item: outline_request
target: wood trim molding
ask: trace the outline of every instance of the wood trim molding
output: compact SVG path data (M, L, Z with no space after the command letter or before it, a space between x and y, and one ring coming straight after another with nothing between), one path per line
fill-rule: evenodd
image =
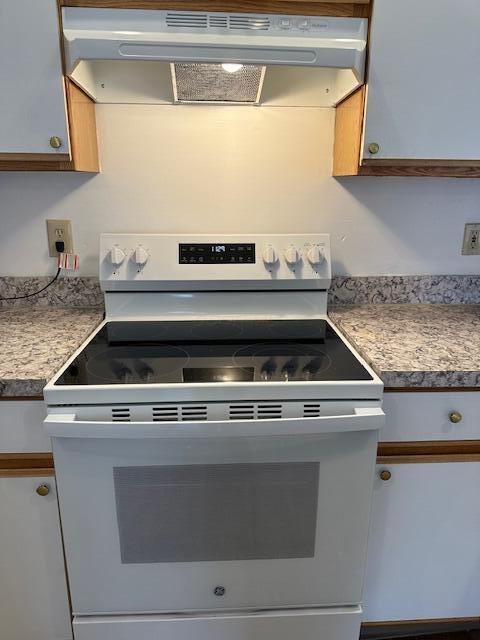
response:
M33 161L29 160L17 161L10 161L0 160L0 171L74 171L73 163L70 161L61 161L57 162L53 161Z
M83 92L80 88L67 78L65 81L66 88L69 128L70 128L70 142L72 157L72 163L75 171L88 172L95 173L99 172L98 150L96 129L95 104L93 100Z
M407 455L377 456L377 465L386 465L384 466L403 464L434 464L460 462L460 463L473 462L480 462L480 453L473 454L467 453L458 454L451 453L447 454L436 454L414 455Z
M6 469L0 468L0 477L50 477L55 475L54 469L39 468L17 469Z
M57 163L62 162L70 162L70 155L62 153L0 153L0 162L9 162L16 161L23 162L27 161L34 162L53 162Z
M372 628L379 627L398 626L427 625L446 625L469 624L471 623L476 625L480 624L480 617L464 617L462 618L449 618L427 619L396 620L362 622L362 628Z
M361 86L353 93L344 100L336 107L333 161L333 176L336 177L357 175L359 170L359 165L361 149L361 142L363 126L365 97L366 90L365 86Z
M421 166L410 164L401 166L361 165L356 175L368 177L428 177L476 178L480 178L480 166L471 164L459 166Z
M41 401L43 402L44 400L43 396L1 396L0 394L0 402L3 401Z
M449 441L427 441L405 442L380 442L378 445L378 457L384 457L412 456L441 455L480 455L480 440L451 440Z
M455 167L480 167L480 160L453 160L437 159L439 160L423 159L414 160L406 159L381 159L369 158L364 160L363 158L362 167L387 167L391 166L398 167L416 167L416 166L424 168L429 167L439 168L444 167L448 168Z
M210 11L218 12L253 13L286 13L295 15L313 15L347 17L362 17L369 13L369 0L333 0L327 1L319 0L182 0L59 0L60 6L74 6L104 8L155 9Z
M0 470L13 469L26 469L30 468L41 469L53 469L54 466L52 453L48 452L32 452L28 453L0 453Z
M480 392L480 387L411 387L388 387L384 389L384 393L435 393L476 392Z

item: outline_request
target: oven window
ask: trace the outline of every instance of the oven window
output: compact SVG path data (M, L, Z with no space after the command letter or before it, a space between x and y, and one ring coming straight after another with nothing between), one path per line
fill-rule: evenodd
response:
M204 465L115 467L113 471L122 563L146 563L249 560L314 557L315 548L318 489L319 463L297 462L293 463L213 464Z

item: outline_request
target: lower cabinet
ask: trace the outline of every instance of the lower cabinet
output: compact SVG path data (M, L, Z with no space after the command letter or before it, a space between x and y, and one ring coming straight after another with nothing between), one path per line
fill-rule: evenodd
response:
M479 617L480 611L480 456L453 456L441 462L435 461L435 456L424 456L414 462L398 463L397 457L392 464L386 459L377 467L364 596L365 621L425 620Z
M0 470L0 636L2 640L68 640L72 638L71 622L54 477L50 472L39 471L39 475L32 475L33 471L20 469Z

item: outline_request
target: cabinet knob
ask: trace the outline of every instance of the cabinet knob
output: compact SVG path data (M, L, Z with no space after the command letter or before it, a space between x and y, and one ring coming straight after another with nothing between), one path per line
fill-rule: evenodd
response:
M63 143L61 138L57 136L53 136L51 137L50 138L49 143L51 147L57 149L61 147Z
M383 469L379 472L379 476L382 481L388 481L390 480L392 476L391 472L387 469Z
M36 492L38 495L43 497L48 495L50 493L50 489L49 485L45 484L41 484L36 488Z
M463 417L461 413L454 411L455 412L451 412L449 416L450 422L457 424L460 422L461 422L462 418Z
M374 142L368 145L368 150L370 154L374 155L378 153L380 149L380 147L378 143Z

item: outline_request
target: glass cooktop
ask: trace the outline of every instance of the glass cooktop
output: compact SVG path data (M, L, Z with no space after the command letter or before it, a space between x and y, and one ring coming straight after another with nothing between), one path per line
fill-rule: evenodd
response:
M184 321L119 321L106 323L58 379L54 385L113 385L122 384L256 382L323 381L353 381L372 380L371 376L324 319L309 320L220 320Z

